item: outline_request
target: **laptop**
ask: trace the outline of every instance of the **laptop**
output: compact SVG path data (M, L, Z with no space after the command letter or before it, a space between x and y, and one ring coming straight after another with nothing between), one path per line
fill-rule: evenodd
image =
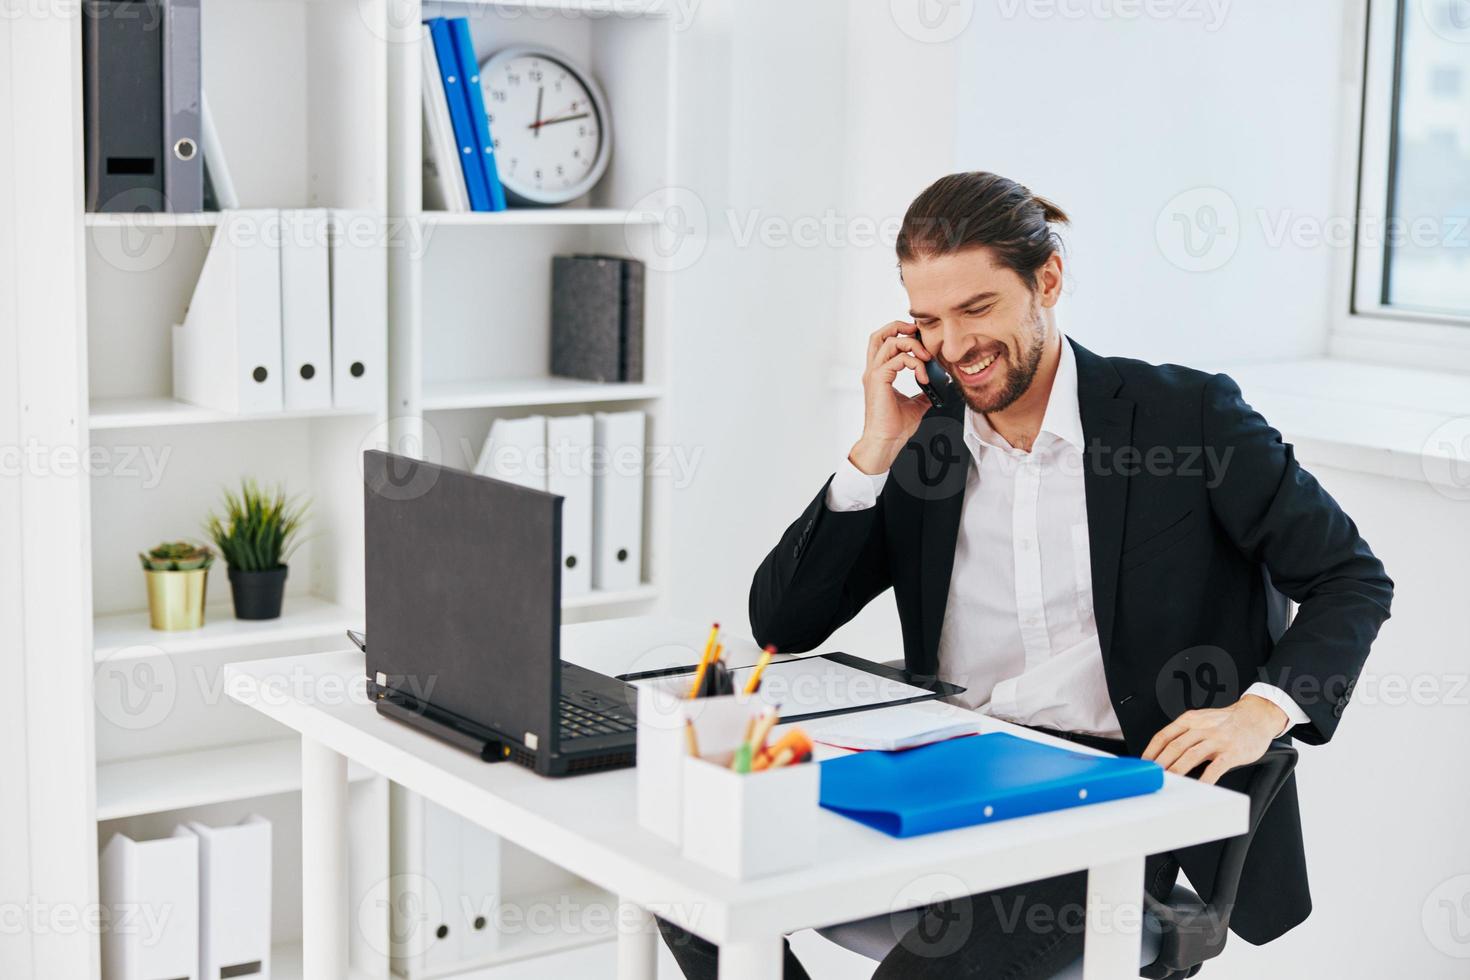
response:
M364 644L369 693L380 713L493 761L508 760L553 777L631 766L635 759L635 687L560 659L561 496L390 453L368 450L364 455L367 639Z

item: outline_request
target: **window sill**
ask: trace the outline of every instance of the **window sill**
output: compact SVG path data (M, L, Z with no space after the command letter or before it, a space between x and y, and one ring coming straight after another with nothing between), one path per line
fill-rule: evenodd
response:
M1301 462L1432 484L1455 496L1470 499L1470 374L1362 363L1332 358L1308 358L1261 364L1226 365L1219 368L1239 384L1247 401L1294 446Z

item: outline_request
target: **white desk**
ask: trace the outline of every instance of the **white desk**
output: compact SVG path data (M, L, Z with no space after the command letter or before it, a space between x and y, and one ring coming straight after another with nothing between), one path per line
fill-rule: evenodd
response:
M674 847L638 827L633 769L550 780L512 764L490 764L377 714L366 698L363 656L354 650L234 664L226 668L226 689L233 697L302 734L304 976L319 978L347 977L348 907L345 893L347 762L359 763L619 896L618 973L620 980L653 980L657 937L650 913L656 913L721 946L721 980L778 980L785 934L1083 869L1089 870L1085 971L1087 980L1137 976L1144 855L1241 834L1247 828L1248 800L1240 794L1169 775L1160 793L900 841L824 810L814 863L799 871L741 883L686 862ZM609 673L680 662L684 646L701 644L703 629L664 644L651 637L669 626L647 619L566 627L562 650L566 659ZM992 727L1032 738L1036 734L993 720ZM735 648L741 660L754 649Z

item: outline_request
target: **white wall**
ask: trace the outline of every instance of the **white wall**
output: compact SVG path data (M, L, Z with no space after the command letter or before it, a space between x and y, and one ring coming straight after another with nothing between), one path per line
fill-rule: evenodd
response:
M704 216L703 252L692 265L675 272L671 332L677 370L671 384L674 442L696 465L691 483L673 490L671 607L682 617L722 621L730 629L748 630L746 609L750 578L761 558L819 487L831 463L823 457L831 415L821 373L830 359L837 305L839 252L797 244L786 236L841 205L841 157L829 150L842 144L844 49L839 37L814 46L841 18L839 0L792 4L773 0L705 0L681 41L680 129L689 134L678 159L679 180L688 190L683 203L697 229L696 207Z
M974 5L974 19L960 37L960 97L955 129L958 168L991 170L1016 179L1060 204L1074 219L1068 240L1070 291L1063 308L1063 328L1096 351L1172 361L1251 360L1324 351L1334 250L1276 237L1282 222L1320 228L1340 210L1334 196L1338 166L1352 161L1339 150L1341 71L1355 67L1341 48L1348 5L1339 0L1227 0L1130 5L1173 13L1172 17L1124 19L1090 12L1131 8L1125 4L1072 0L1001 0ZM1196 221L1194 245L1203 247L1201 207L1214 204L1223 229L1234 229L1239 246L1227 261L1229 234L1197 260L1207 271L1193 271L1172 211ZM1155 227L1167 206L1163 236Z

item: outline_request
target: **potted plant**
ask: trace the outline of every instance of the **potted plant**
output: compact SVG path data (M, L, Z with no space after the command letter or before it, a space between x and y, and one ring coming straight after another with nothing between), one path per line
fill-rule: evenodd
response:
M168 631L197 629L203 626L207 575L215 556L208 547L185 541L163 543L139 556L147 583L150 623L151 629Z
M307 506L288 499L281 488L264 491L253 481L245 480L238 493L225 490L225 515L211 515L207 524L208 532L219 552L226 559L236 618L244 620L264 620L279 618L288 570L286 560L294 550Z

